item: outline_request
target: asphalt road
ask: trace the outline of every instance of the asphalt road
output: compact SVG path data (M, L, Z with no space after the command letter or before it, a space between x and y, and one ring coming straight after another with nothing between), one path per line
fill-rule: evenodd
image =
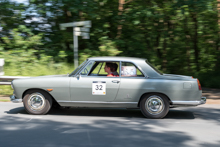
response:
M140 111L141 110L132 109L128 110L124 109L73 108L69 109L52 109L48 115L33 115L27 114L23 107L22 103L17 104L9 102L0 102L0 147L20 146L25 147L74 147L137 147L137 146L144 147L148 146L157 147L183 147L187 146L200 147L220 147L220 105L208 104L196 107L178 108L171 109L165 118L156 120L144 118Z

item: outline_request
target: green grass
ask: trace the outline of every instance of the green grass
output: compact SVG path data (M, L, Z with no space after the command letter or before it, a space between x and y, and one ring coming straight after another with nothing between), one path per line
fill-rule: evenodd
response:
M13 93L13 88L12 90L11 85L0 85L0 95L12 95Z
M0 102L10 102L10 100L8 99L0 99Z
M57 64L53 64L45 65L38 64L25 66L16 67L18 66L4 66L5 77L6 76L39 76L48 75L65 74L70 73L74 70L74 66L69 64L61 63Z
M24 66L17 67L13 66L4 66L4 72L5 72L4 76L28 76L32 77L36 76L51 75L65 74L70 73L74 70L74 66L69 64L63 63L58 63L60 64L56 64L42 65L39 64ZM11 95L13 94L13 90L10 85L0 85L0 95Z

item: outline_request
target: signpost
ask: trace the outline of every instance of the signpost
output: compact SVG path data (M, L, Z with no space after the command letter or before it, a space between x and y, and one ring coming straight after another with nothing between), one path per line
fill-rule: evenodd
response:
M60 28L61 30L65 30L67 26L68 27L73 27L73 38L74 50L73 48L74 56L74 66L75 68L78 67L78 36L82 36L84 40L85 39L89 39L90 38L89 33L90 29L89 29L91 26L91 21L82 21L78 22L64 23L60 24Z
M4 63L4 59L0 59L0 76L4 75L3 69Z

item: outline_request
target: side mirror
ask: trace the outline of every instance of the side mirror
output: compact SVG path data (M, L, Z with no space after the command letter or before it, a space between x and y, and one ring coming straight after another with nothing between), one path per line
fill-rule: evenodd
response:
M80 79L81 75L79 74L75 77L78 79Z

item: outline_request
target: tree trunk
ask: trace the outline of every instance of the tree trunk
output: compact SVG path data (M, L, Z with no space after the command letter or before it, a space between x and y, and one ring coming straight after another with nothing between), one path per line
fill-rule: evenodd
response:
M198 29L198 25L197 16L195 12L194 14L193 12L192 17L194 24L194 36L193 40L194 52L196 67L196 70L199 71L200 70L199 61L199 56L198 41L198 31L197 33Z
M167 58L166 60L167 52L166 48L167 46L167 41L166 37L164 37L163 48L163 61L162 68L165 73L167 69Z
M219 36L220 34L220 0L217 0L217 4L218 16L218 30L219 28L218 32ZM220 51L220 48L218 48L219 49Z
M119 0L118 11L118 13L119 19L120 17L124 11L124 5L133 1L134 0L129 0L125 2L125 0ZM123 20L122 18L119 22L119 24L117 28L117 34L116 38L120 38L122 31L122 27L121 22L122 24Z
M162 56L160 48L159 50L160 40L161 33L162 32L158 31L158 36L157 34L156 40L155 47L157 51L157 55L159 59L160 58L161 60Z
M219 55L220 47L219 43L220 41L220 0L217 0L217 4L218 18L218 37L216 43L216 48L218 52L216 65L216 69L219 70L219 64L220 60L219 62L220 58L220 53Z
M186 57L187 67L188 71L191 71L190 62L191 62L190 57L190 49L189 45L190 47L189 41L190 43L190 36L189 31L187 25L188 21L187 17L184 22L184 27L185 37L186 51Z
M118 13L119 18L121 15L122 15L124 7L123 6L125 2L125 0L119 0ZM121 26L122 19L121 21L120 19L119 24L117 28L117 37L115 38L120 38L122 30L122 24Z

